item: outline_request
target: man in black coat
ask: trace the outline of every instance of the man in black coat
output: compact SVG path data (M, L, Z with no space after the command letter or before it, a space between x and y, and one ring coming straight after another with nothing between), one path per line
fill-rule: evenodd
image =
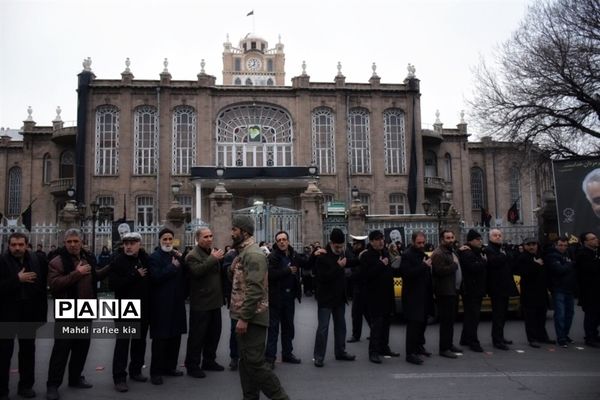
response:
M347 258L344 252L345 235L339 228L333 228L330 237L330 242L324 251L312 253L316 257L315 266L316 296L318 307L318 325L316 333L314 351L314 363L316 367L323 367L327 344L329 321L333 316L334 332L334 347L335 359L343 361L355 361L355 356L347 353L345 349L346 326L345 319L346 292L345 273Z
M527 338L531 347L536 348L540 348L540 343L554 343L549 339L546 327L546 316L548 304L547 277L544 262L539 253L537 240L534 238L526 238L523 242L523 252L516 258L515 272L521 276L520 286L521 290L520 293L521 309L524 319Z
M431 266L431 261L424 252L426 241L426 235L422 232L413 232L412 237L412 244L403 254L400 269L402 280L402 304L403 314L406 321L406 361L413 364L420 365L424 361L418 356L423 355L428 357L432 354L424 348L425 340L424 334L426 329L428 316L434 314Z
M508 345L513 343L504 337L504 327L507 316L508 309L509 297L518 295L518 291L513 276L512 265L503 247L502 232L498 229L491 229L489 233L489 243L484 251L487 258L487 291L491 298L492 314L492 341L495 348L502 350L509 350Z
M292 342L295 336L294 321L296 300L301 301L301 292L300 278L302 259L295 251L289 242L289 236L287 232L281 231L275 235L275 245L268 257L269 305L269 325L265 355L266 360L270 367L274 368L280 324L281 326L281 337L282 361L286 363L298 364L302 361L294 355Z
M389 336L391 315L394 309L394 291L393 272L389 255L385 247L384 236L380 230L370 231L368 238L369 242L367 250L360 254L360 262L359 273L361 278L365 283L367 312L370 322L369 361L379 364L383 362L379 355L397 357L398 353L391 351L389 344Z
M141 235L136 232L129 232L122 237L123 247L113 260L109 276L110 285L114 291L116 299L140 299L141 313L139 338L119 337L116 340L113 357L113 379L117 392L128 392L128 387L126 383L128 354L131 346L131 359L129 365L129 378L138 382L147 382L147 378L141 374L146 348L146 339L149 321L149 308L150 282L148 273L149 263L148 254L141 247ZM124 324L115 321L116 326L124 326Z
M18 395L27 398L35 397L37 393L33 390L35 365L35 329L47 321L47 306L46 285L47 265L44 259L40 260L35 254L27 249L28 237L22 233L14 233L9 236L8 243L8 251L0 257L0 322L7 325L11 337L0 339L0 399L8 399L9 387L9 373L11 360L14 349L14 338L18 336L19 348L19 372Z
M470 229L467 235L467 243L459 249L458 255L463 276L462 296L464 309L463 322L463 327L460 340L461 345L468 346L472 351L479 352L483 352L477 333L480 316L482 300L486 293L486 277L487 259L482 250L482 237L476 230Z
M576 269L578 277L580 293L579 302L584 312L584 320L585 344L591 347L600 347L600 336L598 336L598 328L600 324L600 256L598 252L599 243L598 238L593 232L586 232L581 235L580 239L582 246L576 256Z
M364 281L359 272L360 262L350 262L351 275L349 281L352 298L351 317L352 315L352 336L346 341L349 343L359 342L362 334L363 318L364 317L369 325L369 321L366 306L366 291ZM352 246L352 252L354 256L354 260L358 260L360 255L365 249L365 240L369 237L365 236L357 236L349 235L353 239Z

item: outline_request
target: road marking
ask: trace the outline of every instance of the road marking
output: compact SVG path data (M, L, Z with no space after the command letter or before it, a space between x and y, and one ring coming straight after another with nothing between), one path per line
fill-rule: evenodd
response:
M546 371L528 371L530 372L525 371L521 372L472 372L458 373L419 373L397 374L392 374L393 379L428 379L432 378L445 379L451 378L460 379L489 378L525 377L562 377L566 378L579 377L600 377L600 372L590 372L582 371L578 372Z

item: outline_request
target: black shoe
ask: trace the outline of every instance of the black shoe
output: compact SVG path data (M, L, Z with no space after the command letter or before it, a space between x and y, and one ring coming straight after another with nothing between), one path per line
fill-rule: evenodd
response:
M585 343L586 346L596 348L600 348L600 343L598 342L586 340Z
M21 397L26 398L32 398L36 397L36 392L31 388L25 388L21 389L18 389L18 390L17 394Z
M449 350L444 350L439 353L440 356L447 358L456 359L458 356L453 352Z
M541 348L541 345L538 343L534 341L530 341L529 344L530 347L535 348Z
M344 353L340 355L335 357L336 360L343 361L355 361L356 357L355 355L352 355L348 353Z
M201 369L205 370L206 371L218 371L216 372L224 371L225 369L223 366L214 361L209 362L203 363Z
M506 345L512 345L513 343L513 341L512 340L504 339L503 338L503 343Z
M407 354L406 360L409 364L410 363L417 365L422 365L424 362L418 355L414 354L409 354L408 356Z
M235 358L232 358L229 364L229 369L232 371L236 371L238 370L239 360Z
M287 363L295 364L299 364L301 363L301 359L297 358L295 355L291 354L288 356L286 356L282 357L282 362Z
M184 375L183 371L175 369L171 369L173 370L166 371L164 374L164 375L174 377L179 377Z
M474 343L469 346L469 347L472 351L477 352L482 352L484 351L480 344L478 343Z
M558 346L562 347L563 348L568 348L568 344L567 341L558 341Z
M316 359L315 358L314 363L315 366L320 368L324 366L324 362L323 359Z
M150 380L153 385L161 385L163 384L163 380L162 376L158 375L151 375L151 376Z
M115 383L115 390L118 392L122 392L120 393L126 392L129 390L128 385L127 386L126 382L117 382L119 383Z
M494 348L506 351L510 349L509 348L506 344L502 343L494 343L493 346Z
M347 340L347 343L353 343L358 342L361 340L358 338L353 336L351 337Z
M86 381L85 377L81 376L77 382L69 383L69 385L67 386L80 389L89 389L93 387L93 385Z
M369 361L373 363L380 364L382 363L382 361L379 355L380 354L375 353L371 353L369 356Z
M49 400L59 400L60 397L58 392L58 388L53 386L48 386L47 388L46 395L46 399Z
M130 380L132 380L138 382L146 382L148 381L148 377L143 375L140 373L136 374L130 374Z
M567 336L566 340L568 344L573 344L574 342L574 340Z
M269 358L265 358L265 361L268 366L271 370L274 370L275 368L275 359Z
M418 348L417 353L418 355L422 355L426 357L431 357L432 353L428 351L422 346Z
M458 353L462 353L463 351L462 349L457 347L453 345L452 345L450 349L451 352Z
M385 351L387 352L382 353L383 356L395 357L399 357L400 355L400 353L394 352L390 350Z
M196 369L188 369L187 374L189 376L195 378L205 378L206 376L206 375L202 369L198 368Z

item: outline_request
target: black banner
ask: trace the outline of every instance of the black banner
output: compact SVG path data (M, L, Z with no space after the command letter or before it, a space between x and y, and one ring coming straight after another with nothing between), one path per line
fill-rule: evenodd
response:
M569 236L573 235L577 236L586 231L600 233L600 158L589 158L587 159L578 159L554 161L553 165L559 234Z

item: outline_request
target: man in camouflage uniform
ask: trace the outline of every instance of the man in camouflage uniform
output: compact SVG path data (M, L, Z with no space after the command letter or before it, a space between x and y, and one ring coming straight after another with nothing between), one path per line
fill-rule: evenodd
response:
M232 229L232 241L239 254L234 260L231 266L232 284L231 304L230 308L231 318L236 320L236 331L240 354L239 367L242 390L244 400L255 400L259 398L261 390L269 399L290 400L283 389L278 378L265 362L265 341L269 323L267 262L265 257L253 238L254 228L254 220L248 216L237 216L233 218Z

